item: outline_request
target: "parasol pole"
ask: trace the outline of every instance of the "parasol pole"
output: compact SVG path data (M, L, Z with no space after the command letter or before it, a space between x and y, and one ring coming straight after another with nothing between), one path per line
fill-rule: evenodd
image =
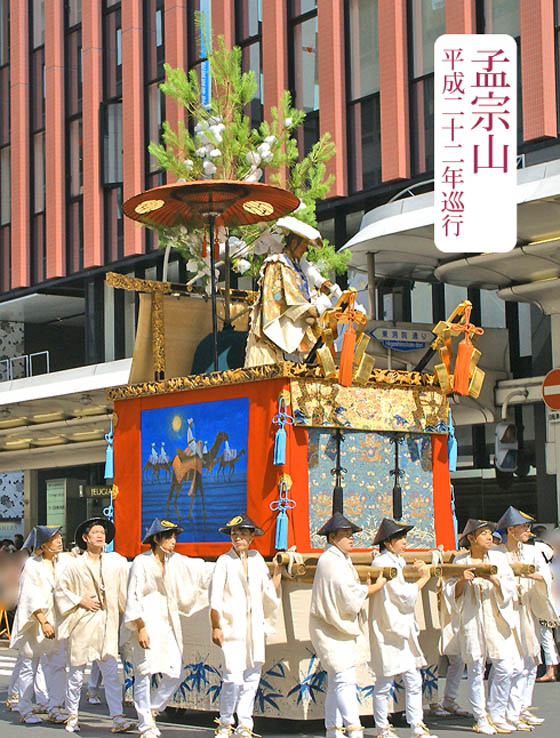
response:
M207 219L209 235L210 255L211 287L212 328L213 340L213 355L214 371L218 371L218 339L217 316L217 290L215 268L216 270L216 262L214 246L214 236L215 222L217 213L210 211L205 214Z
M391 439L394 444L394 460L395 466L389 473L394 476L394 481L392 493L393 519L400 520L402 517L402 489L400 483L400 477L405 473L400 469L399 456L399 446L402 440L402 434L395 433Z

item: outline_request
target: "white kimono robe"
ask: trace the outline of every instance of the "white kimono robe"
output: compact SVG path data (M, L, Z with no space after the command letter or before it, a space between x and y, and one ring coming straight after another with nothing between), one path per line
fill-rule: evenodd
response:
M220 556L217 560L210 587L210 608L218 612L224 639L222 646L225 672L233 672L250 668L265 663L265 636L273 632L275 619L280 600L277 594L264 559L257 551L248 550L248 576L246 577L241 560L232 548L229 552Z
M540 551L531 545L519 543L515 551L508 551L505 545L500 546L499 550L504 553L509 563L518 561L535 565L537 573L541 575L544 581L537 581L523 577L516 577L516 591L513 600L514 627L520 655L523 659L533 659L536 663L540 663L541 645L539 635L539 620L554 620L555 611L550 600L550 590L552 582L551 572Z
M442 596L446 598L458 639L459 653L466 664L482 659L497 660L510 658L512 650L515 646L512 627L513 612L512 603L515 587L515 579L505 556L497 550L490 550L484 559L485 563L494 564L498 567L497 575L501 585L497 588L485 578L477 577L471 582L467 582L460 597L455 598L455 586L459 577L451 577L445 580L442 589ZM454 564L470 565L473 561L469 553L456 557Z
M355 666L367 660L367 655L364 651L365 640L362 628L366 615L364 607L367 598L368 588L360 583L358 575L350 557L345 555L336 545L327 544L325 551L319 558L313 583L309 623L311 641L324 670L335 672L339 672Z
M58 613L58 638L68 640L67 655L71 666L80 666L95 660L104 660L108 657L118 658L119 614L123 612L125 606L129 565L126 558L115 552L101 554L101 576L99 576L99 565L85 553L70 562L57 582L55 593L55 600ZM85 594L94 595L103 606L93 613L78 605Z
M130 571L125 611L121 628L121 646L128 646L135 671L139 675L161 673L178 678L182 666L183 638L180 616L187 617L196 611L208 606L207 592L214 565L197 558L192 558L175 553L171 554L166 561L163 573L151 550L136 556ZM150 640L150 649L143 649L138 643L136 622L139 617L144 621ZM173 647L173 639L168 638L171 631L180 655L168 652Z
M11 634L10 647L18 649L23 655L29 658L39 657L57 652L59 648L59 640L55 639L46 639L39 623L33 614L39 610L43 612L48 622L56 629L54 606L54 593L56 582L68 564L73 558L71 554L61 553L55 557L52 565L39 554L31 556L27 561L20 576L18 604Z
M375 674L387 677L396 675L426 666L426 661L418 640L419 630L415 615L415 607L419 592L416 583L407 583L404 578L403 569L406 563L404 557L385 551L373 559L372 566L397 567L397 577L387 582L383 588L372 596L370 608L370 643L372 668Z

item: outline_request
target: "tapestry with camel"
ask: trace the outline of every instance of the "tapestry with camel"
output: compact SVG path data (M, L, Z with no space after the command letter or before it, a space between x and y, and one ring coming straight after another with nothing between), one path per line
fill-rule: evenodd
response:
M182 543L224 541L225 537L217 531L223 522L246 509L247 487L247 454L249 403L247 396L219 401L146 409L141 412L141 448L142 530L148 527L154 517L172 518L186 529L177 540Z

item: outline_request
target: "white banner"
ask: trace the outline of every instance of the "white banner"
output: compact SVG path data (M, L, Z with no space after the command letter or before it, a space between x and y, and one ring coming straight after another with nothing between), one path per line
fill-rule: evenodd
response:
M434 44L435 77L434 82L434 238L437 248L445 252L507 252L515 246L517 238L516 185L517 132L517 47L514 38L504 34L448 34L439 37Z

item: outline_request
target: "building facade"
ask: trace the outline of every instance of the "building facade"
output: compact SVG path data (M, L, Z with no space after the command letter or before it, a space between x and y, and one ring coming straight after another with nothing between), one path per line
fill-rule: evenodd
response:
M560 0L142 0L0 0L0 397L0 471L16 464L1 461L12 451L22 452L20 474L29 470L29 520L42 515L46 505L30 499L47 480L61 475L93 485L102 483L102 439L98 436L111 408L79 387L49 423L88 418L82 408L98 407L94 456L92 464L30 461L37 440L21 441L17 418L33 416L28 395L22 395L29 411L19 413L2 390L2 381L26 382L25 376L49 369L51 374L121 361L132 355L137 308L136 295L106 286L105 273L110 270L150 279L162 278L163 262L152 234L122 216L122 203L132 195L167 180L147 151L148 142L159 139L163 119L176 124L181 111L160 92L165 62L204 74L204 45L196 13L209 17L213 33L242 48L244 66L257 74L258 90L250 108L254 123L261 121L287 88L307 115L299 146L306 151L321 134L329 131L337 148L328 170L336 177L328 199L317 207L321 230L339 248L349 243L373 217L384 221L398 240L406 225L378 210L392 200L414 202L432 189L434 68L432 43L442 33L509 33L519 47L518 166L528 169L560 159L558 131ZM372 241L361 251L376 254L375 260L356 257L351 278L369 294L371 315L377 322L431 325L446 316L462 298L473 301L473 320L505 337L500 356L491 357L497 394L491 405L457 428L460 467L455 479L459 517L494 517L509 501L549 522L557 522L556 472L545 451L554 440L543 403L531 397L511 403L530 469L523 475L496 480L492 459L500 381L537 382L560 358L552 339L555 309L543 310L538 299L520 303L514 295L498 295L504 284L443 270L443 258L424 258L422 242L392 260L390 247L379 247ZM548 254L547 280L560 272L559 248L554 242ZM185 280L185 265L173 260L168 278ZM69 436L52 427L58 445L67 447ZM429 225L418 237L430 241ZM554 192L546 198L553 208Z

